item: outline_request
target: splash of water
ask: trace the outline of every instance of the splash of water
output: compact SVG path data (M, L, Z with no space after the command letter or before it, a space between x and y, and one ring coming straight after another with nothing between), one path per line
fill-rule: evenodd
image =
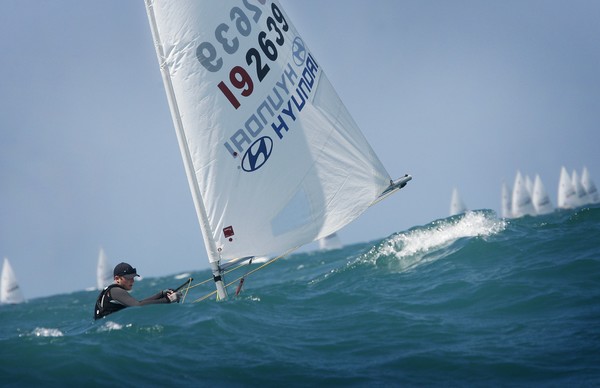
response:
M132 324L124 325L111 321L108 321L102 325L98 330L99 332L103 332L117 330L121 330L125 327L130 327L131 325Z
M460 239L478 237L487 237L503 231L506 227L506 221L497 219L491 211L470 211L461 215L435 221L425 226L419 227L391 236L364 256L365 259L375 263L382 258L393 258L393 264L401 271L411 269L419 265L440 259L456 251L459 247L452 248L453 244Z
M63 332L60 330L55 328L51 328L37 327L39 328L35 328L30 334L27 335L38 337L60 337L64 336Z

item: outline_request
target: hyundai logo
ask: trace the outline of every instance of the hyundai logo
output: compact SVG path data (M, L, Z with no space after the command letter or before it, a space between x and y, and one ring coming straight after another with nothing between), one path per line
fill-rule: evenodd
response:
M249 172L255 171L264 165L270 156L272 152L273 146L273 140L269 137L265 136L256 140L249 148L246 152L242 160L241 166L244 171Z

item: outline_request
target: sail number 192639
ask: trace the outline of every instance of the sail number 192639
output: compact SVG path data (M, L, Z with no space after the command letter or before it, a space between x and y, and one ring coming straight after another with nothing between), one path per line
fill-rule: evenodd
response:
M274 2L271 6L271 14L266 19L265 28L258 33L257 45L248 49L245 56L246 66L251 69L250 73L244 65L235 65L229 70L227 79L218 83L218 88L236 110L241 106L238 96L249 97L253 93L255 81L261 82L270 71L268 61L276 61L278 57L278 48L285 44L284 32L288 32L289 26L282 12ZM229 13L231 25L227 23L222 23L217 26L214 34L217 44L206 41L201 43L196 50L196 57L206 70L212 72L219 72L223 66L223 54L232 55L237 52L240 46L240 39L249 36L253 27L251 20L258 25L263 13L263 9L247 0L242 0L246 10L236 6L232 8ZM266 0L257 0L260 4L265 4Z

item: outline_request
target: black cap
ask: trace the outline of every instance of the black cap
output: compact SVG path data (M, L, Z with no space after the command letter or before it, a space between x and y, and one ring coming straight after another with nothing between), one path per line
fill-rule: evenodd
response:
M139 276L136 271L136 268L134 268L130 265L126 263L122 262L115 266L113 273L114 276L123 276L131 278L138 276Z

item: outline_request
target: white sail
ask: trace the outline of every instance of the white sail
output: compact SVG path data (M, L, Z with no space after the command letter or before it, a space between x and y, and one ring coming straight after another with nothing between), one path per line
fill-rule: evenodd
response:
M450 216L451 216L463 213L467 211L467 208L459 194L458 189L454 188L452 192L451 200L450 205Z
M507 183L503 181L501 189L501 212L503 218L512 218L512 192L510 188Z
M581 183L587 194L587 204L595 204L600 203L600 194L588 171L587 167L584 167L582 172Z
M512 207L511 209L512 217L517 218L527 215L535 215L535 209L532 202L531 196L528 189L527 189L525 180L518 170L515 180L512 197Z
M191 190L219 296L225 297L218 262L223 259L280 253L334 233L364 212L390 185L390 177L337 95L315 57L298 33L277 1L265 0L219 1L184 0L172 1L146 0L146 7L162 74ZM394 190L411 180L408 175Z
M5 304L16 304L24 302L25 300L24 296L21 290L14 272L8 258L4 258L1 276L0 281L0 303Z
M568 173L564 165L561 169L559 181L557 200L557 207L564 209L571 209L576 207L576 193L571 178Z
M114 276L113 275L113 269L108 262L107 257L103 248L100 248L97 264L96 278L97 280L97 287L99 290L103 289L109 285L112 284Z
M531 197L533 193L533 182L529 176L530 175L525 175L524 178L525 182L525 186L530 195Z
M571 177L572 184L575 191L575 207L579 207L584 205L586 201L587 194L582 184L578 174L576 170L573 170Z
M533 186L532 196L532 200L536 213L540 215L551 213L554 209L546 190L539 175L536 173L535 180Z
M337 233L333 233L319 240L319 249L322 250L331 250L338 249L342 248L342 244L340 239Z

